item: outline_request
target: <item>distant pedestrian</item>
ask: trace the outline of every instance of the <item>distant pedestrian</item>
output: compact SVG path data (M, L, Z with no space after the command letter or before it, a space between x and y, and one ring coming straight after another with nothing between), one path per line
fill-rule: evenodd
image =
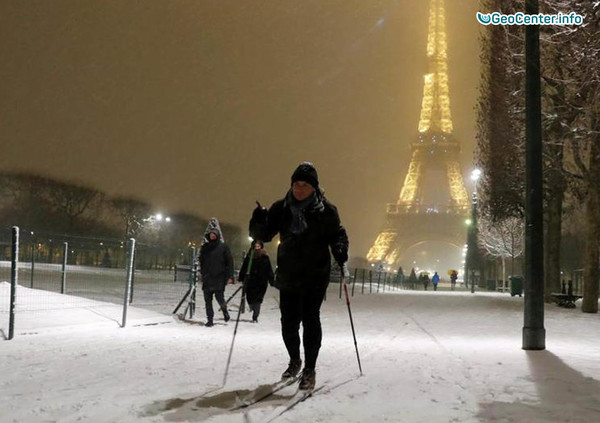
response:
M440 282L440 278L437 272L435 272L431 280L433 285L434 291L437 291L439 280Z
M455 289L458 273L456 270L452 270L450 277L451 283L451 290L454 291Z
M214 325L213 319L214 313L212 302L214 296L222 310L225 322L230 321L230 316L227 309L227 305L224 299L224 291L227 283L233 283L233 259L229 247L225 244L217 218L211 218L205 234L205 238L200 250L199 260L206 311L207 319L205 326L210 327Z
M249 307L252 312L252 319L254 323L257 323L265 293L269 284L273 284L274 276L269 257L262 241L256 240L252 243L253 254L252 252L253 259L250 274L247 274L250 261L251 254L246 255L239 274L239 281L244 283L245 294Z
M427 291L430 280L430 279L427 273L422 273L420 277L422 283L424 287L424 290Z

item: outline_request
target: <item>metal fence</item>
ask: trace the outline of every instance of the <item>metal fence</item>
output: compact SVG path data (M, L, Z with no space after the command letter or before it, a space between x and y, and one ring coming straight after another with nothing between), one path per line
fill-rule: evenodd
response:
M52 233L43 233L19 229L18 262L12 266L13 228L1 227L0 232L0 327L5 338L12 338L15 314L21 318L44 314L43 318L61 320L60 310L79 309L99 314L110 315L124 326L126 321L126 312L129 305L148 309L165 314L171 314L175 306L190 287L191 281L189 272L183 272L185 277L176 278L176 270L178 266L189 264L193 259L190 248L182 248L178 257L173 259L173 266L156 266L156 247L147 245L138 245L128 273L127 268L129 254L127 242L121 240L75 236ZM16 270L14 278L11 274L13 266ZM15 295L15 301L11 301L11 295Z
M53 233L34 232L21 228L19 232L17 278L14 291L11 286L11 263L13 244L11 227L1 227L0 234L0 326L5 338L13 334L11 322L30 315L43 315L45 320L54 319L61 320L61 311L68 309L79 309L99 314L106 314L109 308L113 314L122 312L122 318L116 319L121 325L125 326L127 309L130 305L168 315L172 314L178 305L184 305L179 312L183 314L193 296L186 297L198 279L193 265L198 251L186 246L179 249L170 249L168 258L154 245L136 244L133 259L129 260L128 243L123 240L94 237L82 237ZM376 294L407 289L423 289L422 285L408 283L406 277L394 273L380 272L373 269L351 269L348 279L350 295ZM339 284L339 297L342 297L341 273L334 264L329 282ZM11 297L16 294L15 308L11 309ZM240 291L235 287L228 287L228 291ZM242 263L236 261L235 265L239 267ZM129 262L132 270L127 272ZM202 305L201 295L198 302Z

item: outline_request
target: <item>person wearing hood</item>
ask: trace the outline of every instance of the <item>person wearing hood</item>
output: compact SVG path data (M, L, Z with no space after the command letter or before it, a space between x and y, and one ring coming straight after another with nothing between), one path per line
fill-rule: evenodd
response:
M315 367L322 339L322 332L320 318L320 310L329 281L330 271L330 250L339 266L343 269L348 258L348 238L345 230L341 223L336 207L327 200L319 188L318 173L311 162L303 162L294 171L291 178L291 187L284 198L275 202L268 210L259 205L253 212L249 227L251 237L266 242L271 241L275 235L279 234L279 243L277 257L277 268L274 286L280 290L280 304L282 335L290 360L288 366L281 378L292 378L298 375L302 365L300 354L300 337L299 332L301 322L303 327L302 339L305 363L300 380L300 389L309 390L314 388L316 377Z
M222 310L225 322L229 321L230 317L224 297L224 291L227 283L233 283L233 259L229 248L225 243L222 236L216 219L211 219L211 223L217 222L211 226L210 223L205 236L205 241L201 247L199 258L200 269L202 280L202 287L206 308L207 322L205 326L210 327L214 325L213 319L214 313L212 302L214 296Z
M252 313L252 321L257 324L262 302L269 283L273 284L274 276L268 253L264 250L264 245L262 241L254 240L251 247L253 249L252 254L247 254L243 262L239 275L239 281L244 283L245 294L247 302ZM250 272L248 275L248 269L250 261L250 256L252 256L252 263Z

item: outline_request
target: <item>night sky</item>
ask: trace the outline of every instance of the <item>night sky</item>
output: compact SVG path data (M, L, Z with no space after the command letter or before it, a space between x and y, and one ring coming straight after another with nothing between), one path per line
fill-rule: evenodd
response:
M270 1L126 0L0 0L0 170L25 170L94 186L111 194L129 195L145 199L164 212L189 211L206 217L215 216L245 227L257 199L267 206L285 194L293 168L303 160L314 161L327 197L337 206L351 239L351 255L365 255L383 221L386 203L397 199L409 159L409 143L416 138L422 91L422 75L427 71L426 48L428 2L424 0L274 0ZM463 174L470 173L475 134L475 105L479 75L479 25L475 18L478 0L447 0L450 92L455 137L463 144Z

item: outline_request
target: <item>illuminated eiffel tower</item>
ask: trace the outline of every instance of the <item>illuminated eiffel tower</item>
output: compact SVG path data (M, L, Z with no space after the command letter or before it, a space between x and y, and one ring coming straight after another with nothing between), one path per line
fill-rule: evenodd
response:
M469 202L459 163L460 144L453 138L453 126L451 118L447 66L447 46L445 24L445 0L430 0L427 51L429 66L428 72L424 77L423 97L417 139L410 144L412 155L406 176L397 202L387 205L386 222L366 256L369 262L397 266L400 254L406 249L420 242L427 241L441 241L460 246L464 244L466 237L465 217L469 215ZM433 184L429 174L437 172L439 184ZM446 195L437 195L442 184ZM439 170L443 172L440 179Z

